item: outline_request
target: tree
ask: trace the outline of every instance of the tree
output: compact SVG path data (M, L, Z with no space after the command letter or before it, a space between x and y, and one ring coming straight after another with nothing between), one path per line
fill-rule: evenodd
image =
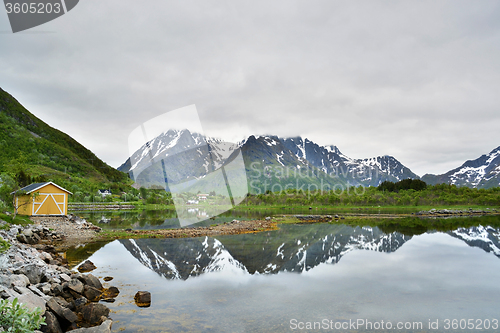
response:
M39 196L39 192L37 192L31 193L31 195L28 200L25 201L20 203L18 199L23 196L29 194L25 191L18 190L14 192L13 193L13 201L14 211L13 220L15 219L18 213L20 207L21 207L32 204Z

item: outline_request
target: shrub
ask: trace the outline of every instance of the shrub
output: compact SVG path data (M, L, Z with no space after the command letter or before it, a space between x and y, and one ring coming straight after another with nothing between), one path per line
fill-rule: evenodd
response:
M9 249L11 245L8 241L1 239L0 240L0 254L4 253L5 252Z
M41 325L46 325L40 308L36 308L33 310L28 309L23 305L19 303L16 297L12 303L7 300L0 300L0 327L6 331L4 332L23 333L28 333L40 328Z

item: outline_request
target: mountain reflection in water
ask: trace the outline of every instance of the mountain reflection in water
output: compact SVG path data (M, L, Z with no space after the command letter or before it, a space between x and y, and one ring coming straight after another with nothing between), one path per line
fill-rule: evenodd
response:
M252 274L262 274L284 272L299 272L306 271L322 263L336 263L347 253L356 249L363 249L381 252L394 252L411 238L398 232L386 234L377 228L366 227L333 226L327 225L316 225L313 229L308 226L284 226L278 235L273 236L274 232L269 233L250 235L229 236L176 239L150 239L120 240L127 250L144 265L150 269L169 279L185 279L205 273L224 270L239 270Z
M98 268L91 273L97 276L114 276L110 283L121 290L116 302L108 305L112 309L113 332L290 332L290 320L343 322L354 320L421 322L426 325L431 321L439 321L439 329L400 330L404 332L456 332L444 328L444 319L465 318L496 320L500 306L500 273L499 228L484 226L459 227L452 231L430 231L409 236L398 231L386 232L376 227L356 227L328 224L281 225L279 230L254 234L178 239L143 239L114 241L101 247L89 258ZM149 290L153 296L151 308L137 308L132 301L137 290ZM359 327L356 332L371 332L367 328Z

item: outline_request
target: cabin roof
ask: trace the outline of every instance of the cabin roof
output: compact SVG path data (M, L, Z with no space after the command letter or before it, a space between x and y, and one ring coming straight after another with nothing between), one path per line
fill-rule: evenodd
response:
M40 183L35 183L31 184L11 193L12 194L13 194L19 191L24 191L28 194L32 193L33 192L50 184L51 184L60 189L70 194L72 194L71 192L52 182L44 182Z

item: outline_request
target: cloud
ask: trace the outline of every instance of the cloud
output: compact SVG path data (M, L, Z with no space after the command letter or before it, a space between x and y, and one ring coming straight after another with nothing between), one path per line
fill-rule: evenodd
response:
M155 1L144 3L129 0L100 2L88 0L80 3L69 14L32 30L38 33L1 34L0 74L2 87L14 95L32 112L51 125L71 135L111 165L118 166L128 157L127 135L141 123L161 114L187 105L196 104L205 133L234 141L252 134L303 135L321 144L336 144L346 155L357 158L388 154L393 155L418 174L440 173L489 151L500 144L498 87L500 83L500 7L497 1L484 1L473 4L467 1L417 2L352 1L348 2L317 1L313 3L302 1L249 1L236 3Z

